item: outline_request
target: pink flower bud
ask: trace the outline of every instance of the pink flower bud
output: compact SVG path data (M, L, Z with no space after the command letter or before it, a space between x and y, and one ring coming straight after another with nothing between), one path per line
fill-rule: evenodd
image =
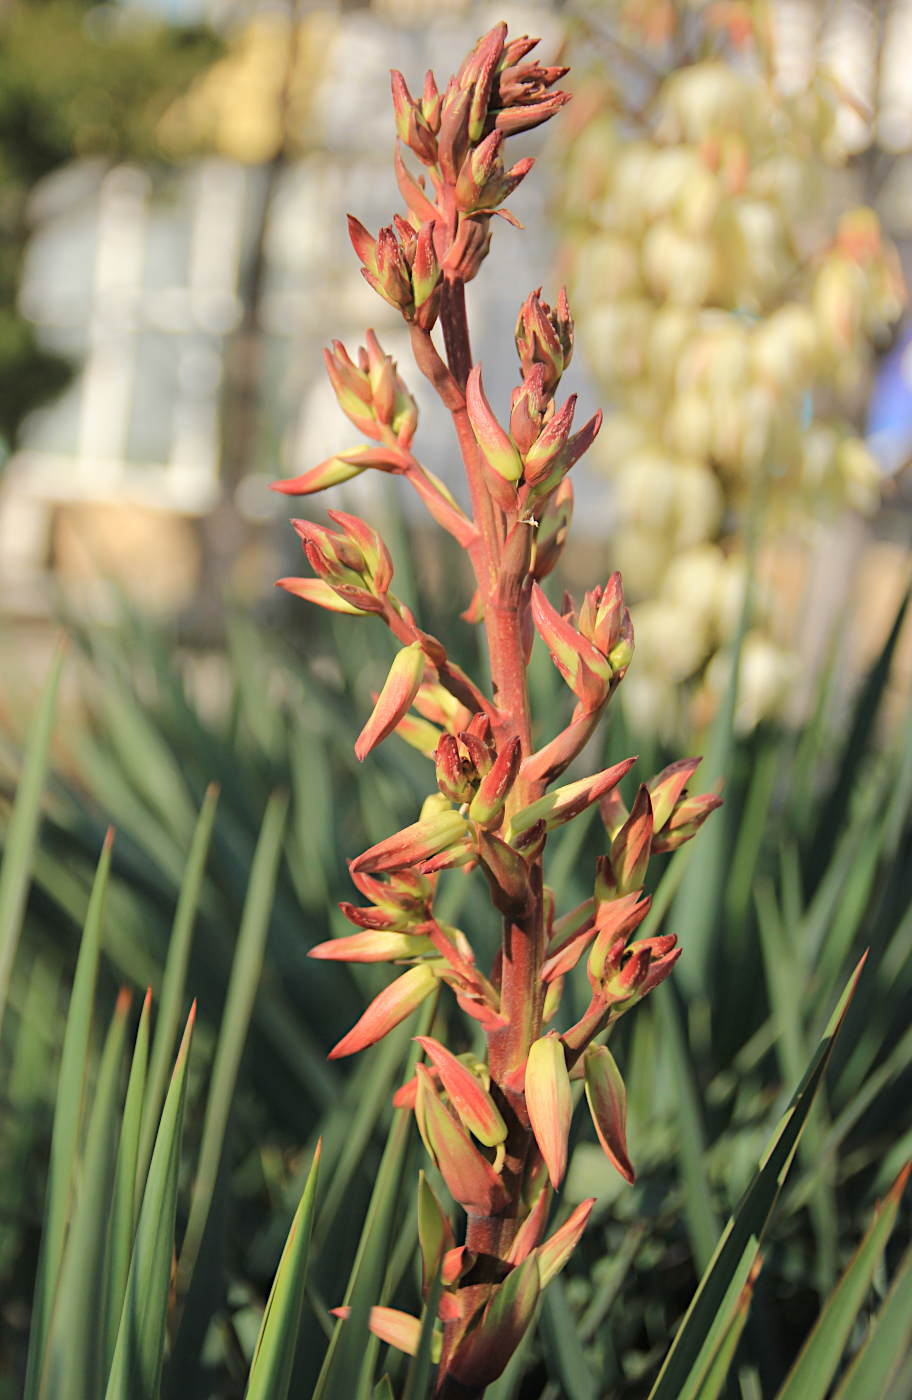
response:
M474 366L469 376L466 388L466 407L475 438L489 465L505 480L513 482L520 480L523 470L521 458L515 446L494 415L484 392L480 362Z
M522 759L521 742L518 736L514 736L502 749L489 773L483 778L470 804L468 815L470 819L487 828L495 827L500 824L503 807L517 777Z
M528 375L535 364L541 364L545 375L545 390L552 395L560 380L564 367L564 358L562 346L550 308L540 300L540 290L530 294L520 311L515 333L515 340L524 375Z
M651 959L648 949L641 948L631 956L621 969L605 983L605 990L610 1001L625 1001L641 991L649 972Z
M422 225L416 244L415 259L412 270L412 282L416 307L420 308L430 299L440 284L441 272L434 245L434 231L437 224L433 221L429 221Z
M356 253L365 268L376 274L377 270L377 240L372 237L364 226L352 215L348 215L348 221L349 235Z
M674 850L692 838L712 812L722 805L723 799L717 794L708 793L692 797L685 797L679 801L662 831L654 838L652 850L656 853L666 853Z
M663 981L668 976L683 950L679 947L675 947L659 959L651 960L647 974L639 990L640 999L644 997ZM673 934L667 937L675 937Z
M453 1198L471 1214L486 1216L495 1214L507 1204L507 1193L501 1177L473 1144L461 1126L439 1100L431 1077L426 1067L420 1064L416 1068L418 1087L415 1108L416 1121L429 1154L443 1176Z
M372 396L368 376L353 366L339 343L334 341L336 348L334 352L324 349L323 354L328 374L340 407L353 424L369 438L378 439L379 433L372 407ZM353 383L353 375L358 375L357 381Z
M625 895L642 887L650 855L653 833L653 813L649 792L645 784L640 784L630 816L612 842L610 855L612 871L618 894Z
M469 134L471 141L478 142L484 132L491 92L497 70L502 60L507 26L501 22L480 40L471 58L460 70L460 84L464 89L473 84L472 102L470 115Z
M565 1222L537 1251L542 1289L561 1272L577 1245L584 1231L596 1198L589 1198L581 1203L571 1214Z
M552 1189L549 1182L545 1182L537 1197L534 1205L520 1226L507 1257L507 1262L516 1265L521 1263L540 1245L547 1223L549 1210L552 1197Z
M411 968L382 991L371 1003L351 1031L329 1052L328 1059L333 1060L358 1052L377 1042L404 1020L436 989L438 982L433 967L423 962Z
M391 70L393 101L397 134L425 165L435 165L437 157L437 143L420 106L412 98L401 74L396 70Z
M528 830L540 819L545 822L545 829L549 832L571 820L610 789L618 784L636 761L635 757L624 760L608 769L557 789L514 814L510 823L510 834L514 835Z
M495 753L495 745L493 737L493 731L490 719L483 711L477 711L472 717L470 721L465 727L465 732L475 736L486 746L491 754Z
M560 1185L566 1170L570 1124L573 1110L572 1097L563 1044L553 1032L534 1042L530 1050L525 1071L525 1098L533 1133L546 1164L552 1185L556 1188Z
M481 778L485 776L492 770L495 760L491 747L480 737L476 728L470 727L458 734L458 740L464 751L467 762L472 766L476 777Z
M456 183L456 207L463 212L473 212L479 209L493 207L499 200L497 196L504 182L504 169L501 153L505 137L500 133L492 132L476 149L470 149L464 161Z
M536 485L549 474L564 448L570 433L577 397L574 393L554 416L530 448L525 457L524 479L532 485Z
M536 363L524 378L523 383L514 392L511 407L510 434L523 458L529 452L541 433L545 414L553 400L545 387L545 366Z
M445 270L452 276L469 283L474 278L489 250L491 238L489 214L479 214L473 216L459 215L456 237L442 264Z
M364 556L374 589L379 594L386 593L393 576L392 560L387 547L379 534L358 517L338 510L330 510L326 513L342 530L345 537Z
M494 129L502 132L507 136L530 130L545 122L558 113L571 97L569 93L557 92L550 95L541 101L522 106L498 110L494 116Z
M464 91L449 91L444 99L440 130L438 136L438 162L441 174L447 183L454 186L469 149L469 125L471 113L471 94Z
M368 753L393 731L410 708L424 677L425 663L420 644L414 643L399 652L393 662L389 674L370 718L361 733L355 745L355 756L362 762Z
M622 579L619 572L615 571L611 576L598 602L593 629L592 640L605 655L609 655L621 639L624 629L625 621L629 622L629 615L625 602Z
M425 79L421 105L422 115L430 128L436 135L439 130L440 125L442 101L433 72L428 70Z
M407 142L408 137L409 117L416 104L412 98L402 73L392 68L391 73L391 83L395 123L398 134L403 141Z
M353 872L377 873L400 870L413 866L459 843L467 833L467 822L458 812L449 811L436 814L414 824L376 844L351 863Z
M330 583L342 582L357 585L366 582L369 569L369 564L363 553L353 541L322 526L310 521L294 518L291 523L302 542L309 560L317 572Z
M608 1158L628 1183L632 1185L636 1177L627 1152L626 1131L626 1090L616 1063L607 1047L592 1045L584 1054L585 1091L595 1129L600 1143Z
M343 961L357 963L377 963L417 957L434 952L434 945L426 938L400 932L367 930L361 933L331 940L314 946L308 952L309 957L319 960Z
M440 792L452 801L459 804L471 801L474 791L459 750L459 746L456 737L451 734L444 734L438 742L435 758L437 782Z
M599 432L602 421L602 413L598 410L582 429L571 437L550 464L550 471L536 480L528 498L530 503L547 494L555 488L580 457L589 449Z
M539 585L534 583L531 595L531 611L536 628L546 645L556 666L581 701L586 688L586 677L581 674L580 662L584 659L589 672L600 682L600 702L607 697L612 671L607 659L564 618L560 616L552 606ZM592 705L592 698L587 695L587 707Z
M615 970L619 965L629 937L646 917L651 906L651 896L640 899L641 891L637 890L611 901L599 909L595 921L597 935L590 954L587 968L589 979L594 991L598 991L606 974L606 967L610 966Z
M442 1045L431 1037L417 1036L416 1040L434 1064L451 1105L467 1130L486 1146L494 1147L506 1140L507 1130L504 1121L491 1096L471 1070Z
M701 761L700 757L677 760L648 781L648 786L652 803L655 833L658 833L666 823Z
M342 483L360 475L366 468L350 460L345 454L341 453L324 461L309 471L295 478L281 480L270 483L270 489L282 494L298 496L312 494Z

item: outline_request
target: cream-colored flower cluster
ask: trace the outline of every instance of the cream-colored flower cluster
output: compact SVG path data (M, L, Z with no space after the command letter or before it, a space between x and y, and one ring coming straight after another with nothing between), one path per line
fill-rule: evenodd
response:
M646 43L658 24L656 5L640 4L633 34L657 68L653 92L644 105L641 81L634 101L609 73L594 74L567 115L559 178L567 274L581 348L610 408L592 457L613 477L618 514L610 555L635 600L638 675L625 696L635 726L668 730L692 713L692 700L722 675L709 661L739 624L746 572L740 537L749 511L761 509L764 532L803 532L810 522L844 505L871 512L879 500L879 473L844 410L862 390L872 341L884 337L903 305L904 289L894 250L884 242L875 213L865 207L839 211L831 164L835 107L822 82L795 98L776 91L757 36L737 7L715 4L688 16L688 25L722 26L714 57L661 71ZM791 681L794 663L764 634L761 616L750 638L751 664L742 666L742 690L756 677L755 694L743 693L738 704L743 728L777 710ZM677 13L664 3L659 36L666 50Z

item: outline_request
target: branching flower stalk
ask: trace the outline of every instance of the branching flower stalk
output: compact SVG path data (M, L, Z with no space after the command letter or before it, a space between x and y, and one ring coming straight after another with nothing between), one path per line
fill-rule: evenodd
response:
M699 760L681 760L641 786L629 813L617 789L633 758L575 782L553 786L589 741L630 662L635 643L619 574L556 611L540 585L560 559L572 515L571 468L599 433L600 413L573 433L574 394L559 407L554 397L573 350L573 324L564 291L553 309L534 291L520 310L515 335L522 376L501 422L490 405L470 346L464 291L488 253L493 214L517 224L503 204L534 164L527 158L507 169L502 155L507 137L546 122L570 99L553 85L568 71L529 59L536 39L508 40L502 23L479 41L441 93L431 72L416 100L399 72L392 73L398 186L408 211L374 237L352 216L349 230L367 282L405 318L416 362L451 414L468 482L471 517L412 453L418 410L372 330L354 361L338 341L324 356L340 406L369 443L345 450L275 490L305 496L374 469L405 477L471 559L477 590L465 618L485 626L492 681L490 696L458 667L391 591L393 562L380 536L355 515L330 510L333 527L294 520L315 577L281 579L282 587L331 611L379 617L402 645L355 749L360 760L394 731L435 760L437 791L425 801L418 821L359 855L349 867L365 906L341 905L357 932L312 949L314 958L406 965L331 1052L334 1059L373 1045L445 983L485 1032L486 1063L423 1036L424 1061L393 1102L413 1111L429 1155L467 1217L466 1241L457 1246L449 1220L422 1176L418 1216L425 1298L441 1272L439 1398L476 1398L502 1372L532 1318L540 1292L567 1261L583 1231L593 1202L584 1202L545 1240L551 1198L566 1173L573 1079L582 1079L597 1134L608 1157L629 1182L624 1085L602 1033L668 975L679 954L674 934L630 941L650 908L642 889L650 855L673 850L691 837L720 799L686 793ZM546 836L598 802L608 835L590 900L559 918L542 870ZM465 934L434 917L438 873L456 867L481 870L503 924L502 952L484 975ZM577 699L569 726L536 752L526 675L535 630ZM562 1034L544 1029L558 1007L563 979L585 954L593 997L583 1017ZM373 1309L374 1332L408 1352L417 1346L418 1320L388 1308ZM402 145L425 169L416 177L403 160ZM431 336L439 320L444 354Z

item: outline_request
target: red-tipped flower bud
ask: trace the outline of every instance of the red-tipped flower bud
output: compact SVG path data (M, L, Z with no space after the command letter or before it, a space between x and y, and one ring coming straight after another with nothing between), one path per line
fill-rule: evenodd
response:
M522 759L521 742L517 735L502 747L492 769L482 780L470 804L469 818L487 829L499 826L504 805L518 774Z
M510 822L510 838L529 829L540 820L544 821L546 831L551 831L571 820L593 803L612 787L616 786L635 763L636 758L629 758L599 773L556 789L514 814Z
M470 1213L485 1216L495 1214L507 1204L507 1193L501 1177L474 1145L464 1130L439 1100L430 1074L423 1064L416 1065L418 1087L415 1106L415 1114L421 1136L432 1159L441 1172L453 1198Z
M422 963L413 967L387 987L373 1000L354 1027L330 1052L328 1058L333 1060L358 1052L377 1042L412 1013L437 988L437 977L430 964Z
M440 1043L431 1037L417 1036L416 1040L434 1064L451 1105L459 1116L463 1124L480 1142L489 1147L495 1147L506 1140L507 1130L504 1121L491 1096L471 1070Z
M495 472L507 481L516 482L522 476L523 465L519 453L509 436L498 422L484 393L481 365L476 364L469 375L466 390L466 407L475 438L488 463Z
M375 705L373 712L355 744L355 754L360 761L396 728L409 709L422 682L425 668L425 661L420 645L415 642L399 652L393 662L387 679Z
M642 887L650 855L653 833L653 814L649 792L645 784L640 784L630 816L612 842L610 855L612 871L618 895L622 896L638 890Z
M592 1045L585 1052L584 1059L586 1096L599 1141L608 1158L628 1183L632 1185L636 1177L627 1152L626 1131L626 1090L616 1063L607 1047Z

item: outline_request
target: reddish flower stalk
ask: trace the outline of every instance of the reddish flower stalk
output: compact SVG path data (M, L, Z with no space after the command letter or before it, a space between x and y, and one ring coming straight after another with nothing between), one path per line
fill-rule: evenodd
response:
M411 173L396 142L396 177L407 210L375 237L353 216L349 232L366 280L408 325L416 362L452 415L471 500L471 518L411 452L418 419L414 400L371 330L355 362L336 341L325 362L342 409L373 446L358 444L275 489L304 496L374 469L401 475L415 487L433 517L470 555L477 591L464 616L485 626L493 685L490 697L448 660L445 648L392 593L393 563L381 538L356 516L330 512L337 530L295 520L314 579L281 579L287 590L335 612L377 616L402 646L355 748L362 760L394 731L435 760L437 788L415 822L352 860L351 877L369 906L340 905L359 933L312 950L313 957L408 964L331 1051L335 1059L375 1043L445 982L487 1037L485 1063L422 1036L427 1062L394 1099L401 1111L414 1112L425 1146L468 1220L465 1243L457 1247L444 1211L422 1177L418 1212L425 1296L441 1270L438 1400L472 1400L501 1374L533 1316L540 1292L569 1258L585 1227L590 1201L545 1240L550 1203L567 1170L573 1078L584 1078L596 1135L621 1175L634 1180L626 1143L626 1097L619 1069L598 1038L669 973L679 953L672 935L629 941L650 907L641 895L649 859L690 839L720 799L686 793L698 760L682 760L641 786L629 814L616 787L634 760L557 788L550 787L586 746L633 656L634 636L619 574L557 611L540 585L559 561L573 513L569 471L598 434L601 414L572 434L575 395L558 407L554 398L573 351L573 322L564 290L553 309L534 291L520 310L515 333L521 380L501 412L490 404L471 352L463 291L488 253L493 213L516 222L501 204L532 167L528 159L510 167L503 157L507 137L548 120L570 99L552 88L566 71L526 59L537 40L508 40L502 23L480 40L442 91L430 72L416 100L401 73L392 74L397 134L425 173ZM606 827L606 854L598 860L592 899L558 920L542 866L547 835L597 802ZM481 973L467 935L436 920L432 909L439 870L479 867L503 922L502 950L489 974ZM568 728L535 753L526 672L535 629L577 700ZM583 1018L561 1034L543 1025L556 1008L563 979L584 957L593 999ZM376 1307L370 1326L403 1351L417 1345L418 1320ZM445 357L431 337L440 319Z

